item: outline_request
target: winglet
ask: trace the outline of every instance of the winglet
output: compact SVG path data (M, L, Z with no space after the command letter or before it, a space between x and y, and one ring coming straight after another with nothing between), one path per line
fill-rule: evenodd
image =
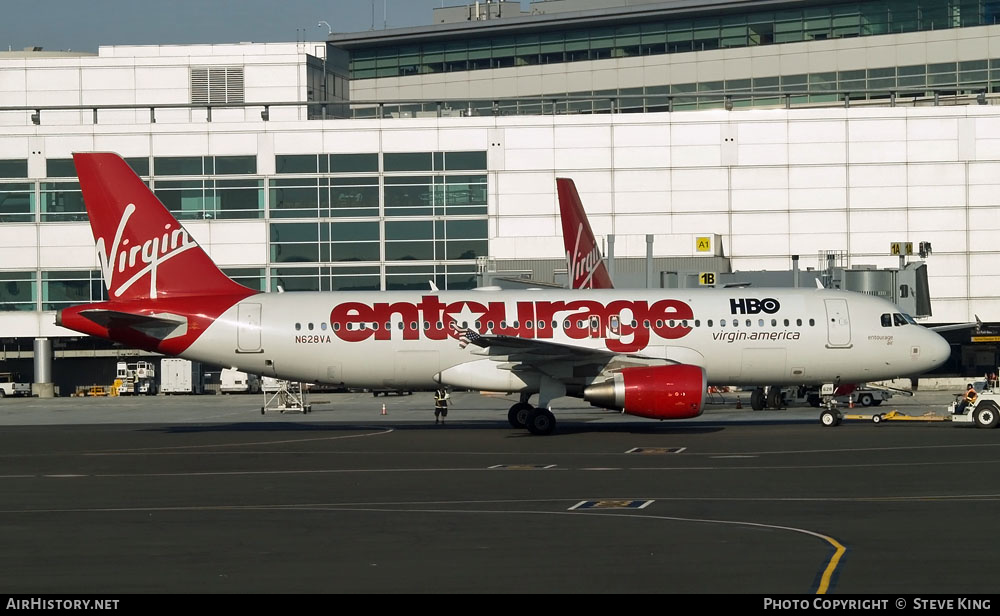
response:
M594 235L590 226L573 180L566 178L557 178L556 180L568 274L572 289L589 288L615 288L604 263Z

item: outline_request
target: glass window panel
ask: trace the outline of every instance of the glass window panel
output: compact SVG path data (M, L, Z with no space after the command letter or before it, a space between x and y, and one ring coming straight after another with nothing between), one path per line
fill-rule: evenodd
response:
M365 275L352 275L340 274L341 270L335 268L332 270L330 290L339 291L380 290L381 286L380 278L377 273Z
M378 242L355 242L353 243L336 243L331 245L331 260L337 262L364 261L380 261L380 247Z
M467 151L465 152L448 152L444 153L445 163L445 169L450 171L459 170L487 170L487 155L486 151Z
M318 291L320 287L319 282L319 268L313 268L301 267L299 268L273 268L271 272L271 277L272 291L277 291L279 286L286 291Z
M228 219L247 218L260 218L263 214L264 201L263 180L221 180L216 182L216 217Z
M134 158L125 158L126 164L139 176L148 177L150 174L149 170L150 166L149 157L136 157Z
M206 200L204 182L200 180L190 180L186 181L160 181L156 183L154 194L174 216L180 219L199 219L204 218L206 210L210 212L214 209L214 205Z
M433 221L429 220L425 221L385 222L385 228L386 240L429 240L434 238L434 234Z
M42 310L57 310L67 306L98 301L104 298L103 284L99 284L100 274L96 271L82 270L84 271L66 271L42 272Z
M290 180L270 180L270 216L283 218L292 217L314 217L318 215L319 200L318 179L302 179Z
M461 240L453 241L449 240L447 243L447 259L474 259L480 257L488 256L488 246L486 240Z
M42 191L41 195L42 205L41 222L72 221L83 221L87 220L84 202L77 182L58 182L54 183L42 183Z
M12 311L16 310L33 311L36 307L36 283L33 272L0 272L0 311Z
M318 241L319 237L318 225L315 223L272 223L270 226L270 240L273 242L313 242Z
M276 173L280 174L295 173L317 173L317 155L275 155Z
M278 263L309 262L319 262L319 244L271 244L271 262Z
M76 171L72 158L66 159L46 159L46 176L51 178L60 177L76 177Z
M379 190L377 185L340 185L334 184L330 189L330 197L331 215L337 217L360 216L377 215L379 204ZM376 182L378 178L370 178Z
M487 237L488 229L486 220L450 220L446 222L446 231L447 239L474 239Z
M432 157L431 152L415 152L411 153L386 153L383 155L385 170L386 172L399 171L417 171L432 170Z
M379 224L375 221L369 222L338 222L330 224L330 239L335 242L379 241Z
M264 277L264 269L260 268L221 268L224 274L239 284L255 290L261 291L265 291Z
M5 159L0 161L0 178L27 178L27 159Z
M27 183L7 184L0 183L0 222L32 222L34 218L34 184Z
M214 173L218 175L249 174L256 174L257 170L257 161L256 156L216 156L214 160L215 166Z
M429 241L396 241L394 242L386 242L385 247L385 256L386 260L434 260L434 243Z
M333 154L329 155L330 167L330 171L334 173L379 172L378 153L363 153L361 154Z
M157 175L204 175L204 169L202 157L154 157L154 173Z

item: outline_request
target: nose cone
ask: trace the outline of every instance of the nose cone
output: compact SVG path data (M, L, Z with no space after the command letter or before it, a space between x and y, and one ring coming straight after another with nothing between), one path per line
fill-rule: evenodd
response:
M951 347L948 341L938 333L927 329L928 339L924 346L926 350L926 358L929 365L927 369L931 370L940 366L946 362L950 357L951 353Z

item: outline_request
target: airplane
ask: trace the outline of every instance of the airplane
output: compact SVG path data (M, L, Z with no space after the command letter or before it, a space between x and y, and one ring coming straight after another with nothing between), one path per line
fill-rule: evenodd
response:
M571 289L613 289L614 285L602 259L599 247L590 225L574 182L568 178L556 178L558 198L570 283ZM765 387L755 385L751 393L750 404L755 411L767 408L781 408L784 404L785 388L778 384ZM824 397L820 393L820 387L800 385L794 388L816 407ZM982 327L982 321L976 316L976 322L927 327L938 332ZM860 384L841 382L826 398L851 395Z
M557 424L550 403L563 396L579 397L597 407L656 420L694 418L702 413L708 384L867 382L923 373L945 362L951 349L942 337L920 326L885 299L832 289L690 289L500 290L489 287L456 291L258 292L231 281L116 153L75 153L74 159L109 300L64 308L56 314L57 325L133 347L276 378L349 387L433 391L443 386L519 394L519 401L508 410L509 423L537 435L553 433Z

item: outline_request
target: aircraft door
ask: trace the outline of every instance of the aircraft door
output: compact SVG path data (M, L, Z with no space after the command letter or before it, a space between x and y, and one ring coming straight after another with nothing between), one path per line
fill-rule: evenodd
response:
M828 347L851 347L851 333L849 315L847 301L844 299L825 299L828 333Z
M237 351L244 353L257 353L262 352L261 345L261 304L257 303L242 303L238 305L238 333L237 331L238 342Z

